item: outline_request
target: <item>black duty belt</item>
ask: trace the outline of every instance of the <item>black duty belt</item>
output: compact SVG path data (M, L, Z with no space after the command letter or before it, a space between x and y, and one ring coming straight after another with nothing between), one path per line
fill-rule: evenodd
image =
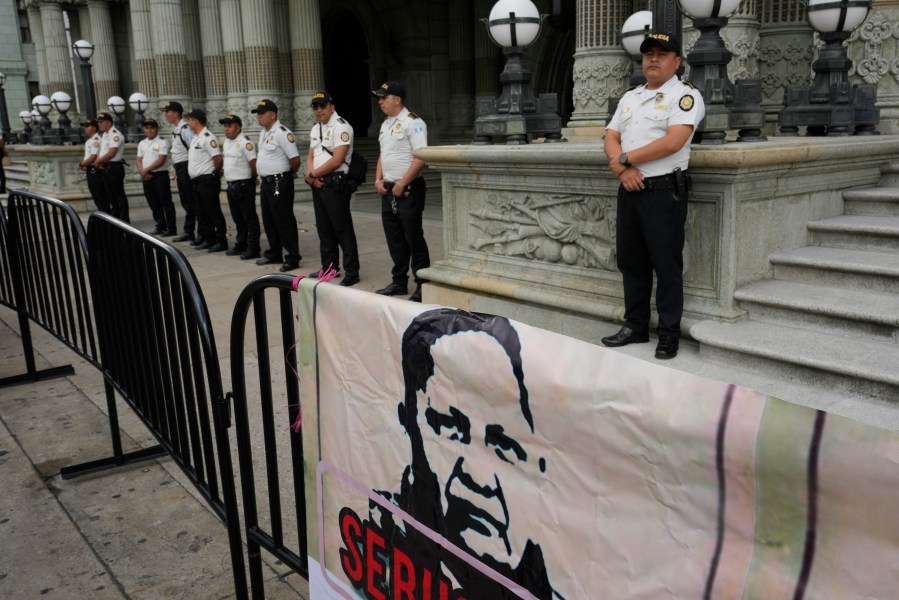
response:
M664 175L652 177L647 177L643 179L644 189L651 191L673 191L677 190L677 180L675 175L673 173Z
M167 175L167 172L165 171L155 171L150 173L151 176L154 177L165 175Z
M192 181L199 181L209 179L216 179L216 178L214 174L203 174L192 178Z
M281 179L285 179L292 178L291 172L289 171L278 173L278 174L262 176L260 178L262 182L268 183L272 183L277 181Z

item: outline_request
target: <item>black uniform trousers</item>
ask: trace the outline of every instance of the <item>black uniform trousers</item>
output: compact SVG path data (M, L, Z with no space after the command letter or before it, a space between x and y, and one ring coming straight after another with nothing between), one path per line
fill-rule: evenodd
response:
M295 194L294 187L294 181L290 172L286 172L278 175L260 177L260 204L264 229L269 243L269 250L265 251L265 256L270 259L277 260L282 258L282 250L284 254L284 262L288 264L298 264L301 259L298 242L297 223L293 208Z
M639 334L648 333L650 318L650 306L654 271L657 280L656 303L659 317L658 336L680 336L680 323L683 310L683 252L687 211L687 199L676 199L674 191L666 190L629 192L619 187L617 206L617 233L616 246L618 267L623 276L626 326Z
M179 163L174 164L176 175L176 182L181 204L185 212L185 216L183 233L189 235L193 235L195 230L196 222L196 214L195 210L196 200L196 195L188 171L188 161L184 161Z
M125 172L123 163L120 161L103 163L103 178L105 194L105 203L109 210L103 212L108 212L113 216L126 223L130 223L128 202L124 187Z
M105 186L103 178L103 172L90 165L86 171L87 182L89 191L97 209L103 212L111 214L111 208L107 201L106 196Z
M4 157L0 154L0 193L7 193L6 184L6 177L4 168L2 162Z
M198 221L198 234L203 241L215 244L227 244L226 233L226 225L220 202L220 179L212 174L197 176L191 180L195 193L196 200L195 209Z
M167 172L158 171L150 174L152 179L143 182L144 194L151 209L157 232L176 232L176 221L175 208L173 203L171 189Z
M419 270L430 266L429 252L422 228L422 216L425 204L426 186L423 177L418 177L410 183L403 196L395 198L391 192L382 197L382 223L390 255L393 262L392 275L393 282L407 286L410 261L415 283L420 285L424 281L417 276ZM384 186L389 190L393 187L394 182L384 182Z
M360 267L357 243L350 208L352 192L347 186L351 186L347 176L340 176L344 181L335 188L333 175L325 176L325 186L321 189L312 187L313 202L319 239L322 268L326 269L330 266L339 271L339 249L343 251L344 258L343 267L346 276L358 276ZM342 188L341 192L336 188Z
M227 197L231 215L236 227L236 237L234 248L240 251L249 250L258 254L260 249L260 225L258 216L256 212L255 187L253 179L227 182Z

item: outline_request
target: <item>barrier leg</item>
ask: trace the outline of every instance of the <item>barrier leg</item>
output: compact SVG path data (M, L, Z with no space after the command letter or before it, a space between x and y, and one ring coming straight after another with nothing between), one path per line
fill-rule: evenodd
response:
M26 367L26 373L0 378L0 387L4 387L40 381L74 374L74 368L70 365L41 370L36 370L34 351L31 338L29 320L26 314L22 311L18 311L18 315Z

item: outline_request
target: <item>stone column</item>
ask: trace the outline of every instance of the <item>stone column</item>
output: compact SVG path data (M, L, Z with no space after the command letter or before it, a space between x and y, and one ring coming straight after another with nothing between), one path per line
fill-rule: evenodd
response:
M324 86L322 46L319 6L318 0L289 0L292 65L292 77L294 88L293 113L296 133L303 138L307 138L313 123L313 119L309 106L309 99L313 93Z
M804 3L799 0L761 0L761 17L759 63L759 74L762 81L763 101L769 123L777 121L778 114L783 105L784 91L787 85L794 84L808 85L811 81L811 65L814 55L814 33L805 17Z
M206 110L209 115L210 122L217 126L217 120L227 114L227 85L220 18L220 8L218 0L199 0L200 32L204 71Z
M188 102L190 95L187 78L187 65L184 28L182 19L181 4L179 0L150 0L152 45L155 59L155 68L160 100L176 100L183 103Z
M90 27L90 17L87 5L80 5L77 7L78 19L78 26L79 32L77 38L73 39L73 43L79 39L91 40L92 37Z
M475 115L475 74L472 68L474 59L474 29L482 25L475 21L473 0L456 0L449 5L449 49L450 121L448 134L463 136L472 134Z
M278 54L274 46L274 7L273 0L244 0L241 4L241 11L247 79L247 114L262 98L268 98L278 103L281 99L277 77Z
M151 99L151 107L157 106L159 93L154 62L152 35L152 24L150 4L150 0L130 0L130 11L134 44L134 50L137 69L137 89Z
M620 46L620 33L623 23L633 12L633 3L626 0L577 0L576 48L573 72L574 88L573 92L574 110L567 135L599 136L604 129L605 122L609 115L608 104L610 97L620 97L627 88L627 82L633 62Z
M282 96L282 100L286 107L292 106L294 93L293 72L291 64L291 56L290 9L288 0L274 0L275 20L275 46L277 53L277 79ZM294 120L293 111L285 111L286 122L293 126Z
M849 56L854 62L850 72L850 83L875 83L878 87L877 103L881 111L881 122L877 129L884 134L899 134L899 53L899 0L878 0L865 22L850 37L848 50Z
M49 95L53 93L49 88L47 74L46 57L40 6L33 3L28 5L27 11L33 40L35 46L39 85L40 94ZM30 108L31 97L28 98Z
M188 86L192 100L191 105L204 106L206 91L201 45L199 9L197 0L182 0L181 5L185 39L185 51L187 64Z
M73 78L69 61L68 46L61 4L53 2L46 2L41 4L40 11L45 64L46 68L45 77L42 81L41 90L46 85L48 95L60 90L74 96L75 91Z
M245 59L241 21L241 13L240 0L222 0L220 7L221 13L220 17L222 36L222 42L228 92L227 101L227 111L242 117L247 122L251 115L246 111L247 99L247 87ZM249 124L245 121L244 128Z
M116 51L112 24L110 16L108 2L104 0L88 0L88 8L90 20L91 42L95 48L91 61L93 66L92 72L96 94L98 110L106 110L106 104L109 97L120 94L119 85L118 69L116 59Z

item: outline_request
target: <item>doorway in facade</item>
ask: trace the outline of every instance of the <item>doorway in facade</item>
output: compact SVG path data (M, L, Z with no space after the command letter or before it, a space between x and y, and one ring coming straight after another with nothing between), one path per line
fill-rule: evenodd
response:
M369 70L369 54L365 31L356 16L347 10L342 10L328 21L323 41L324 57L324 73L326 89L332 94L337 112L351 124L356 138L366 137L372 121L372 107L371 84Z

